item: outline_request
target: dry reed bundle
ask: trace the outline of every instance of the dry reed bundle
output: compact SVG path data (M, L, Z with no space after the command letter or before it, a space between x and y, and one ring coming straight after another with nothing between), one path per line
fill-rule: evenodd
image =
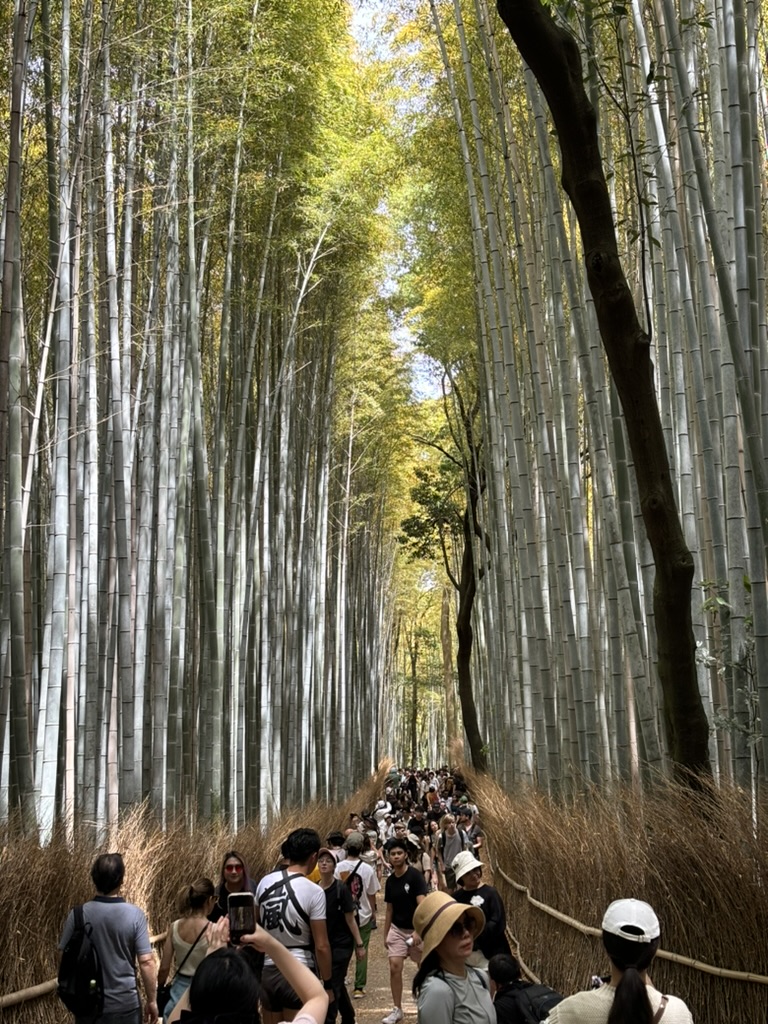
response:
M181 887L204 875L218 884L224 852L235 848L245 859L251 876L256 880L275 866L283 838L296 827L316 828L324 841L329 832L345 827L350 811L371 810L382 790L387 762L342 806L314 804L287 810L263 831L253 823L233 832L224 824L197 823L192 829L180 822L162 830L143 806L127 814L107 843L96 849L88 833L83 829L70 849L62 832L57 832L50 845L41 848L36 841L21 838L8 841L0 853L0 915L8 923L7 938L0 952L0 996L54 979L57 968L56 948L63 924L69 909L93 895L89 869L96 855L108 849L122 852L126 865L125 898L146 910L152 935L163 932L177 916L176 901ZM70 1024L71 1017L54 995L0 1010L3 1021L13 1024Z
M527 887L533 898L598 930L604 909L615 898L633 896L650 902L661 917L663 948L717 967L763 975L768 974L768 941L764 927L768 914L768 852L762 835L754 829L748 796L737 790L706 787L697 793L661 779L646 795L624 789L611 796L595 792L573 802L558 802L532 792L513 797L504 793L491 779L466 772L473 796L479 806L494 861L509 877ZM522 958L534 973L566 994L588 986L591 975L607 973L608 965L600 940L578 932L531 905L526 894L506 884L497 871L495 880L507 903L511 929L519 941ZM765 1022L768 1012L768 986L716 977L658 957L652 972L657 987L680 996L690 1005L696 1024L720 1024L727 1020ZM767 821L767 799L758 810L758 821Z
M393 766L393 760L384 758L379 764L375 773L368 778L343 806L343 811L357 813L372 812L377 802L382 796L385 786L385 781L388 773Z

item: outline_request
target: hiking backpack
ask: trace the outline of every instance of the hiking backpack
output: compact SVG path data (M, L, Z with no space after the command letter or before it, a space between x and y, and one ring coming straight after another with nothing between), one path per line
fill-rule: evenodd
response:
M74 930L63 951L58 974L57 994L69 1011L81 1018L96 1018L102 1014L104 1001L103 977L100 959L92 938L92 925L85 921L82 904L74 908Z
M563 1000L563 996L548 986L541 984L526 984L514 988L514 998L521 1015L520 1019L527 1024L537 1024L546 1020L552 1008Z

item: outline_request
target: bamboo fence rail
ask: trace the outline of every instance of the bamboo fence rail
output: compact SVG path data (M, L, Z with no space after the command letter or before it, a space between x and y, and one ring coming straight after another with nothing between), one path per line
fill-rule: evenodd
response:
M660 958L680 964L705 973L728 979L768 985L768 976L749 972L736 971L711 965L670 951L659 949L656 955ZM599 937L603 934L600 929L587 925L536 899L530 894L528 887L511 879L497 864L491 869L512 887L525 895L527 900L532 906L585 935Z
M0 995L0 1010L34 999L43 997L56 991L58 979L54 979L11 993ZM153 946L167 938L167 932L163 932L149 938Z

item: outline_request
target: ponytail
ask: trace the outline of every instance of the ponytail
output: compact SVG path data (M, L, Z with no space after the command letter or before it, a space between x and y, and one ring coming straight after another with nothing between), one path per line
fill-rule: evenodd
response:
M612 1006L606 1024L652 1024L653 1010L647 992L647 986L642 977L657 952L659 945L658 938L649 943L629 940L603 931L603 942L609 957L616 968L623 973L616 989Z
M208 900L215 895L215 885L210 879L203 877L196 880L190 885L183 886L179 893L177 899L178 912L184 917L192 911L202 909Z

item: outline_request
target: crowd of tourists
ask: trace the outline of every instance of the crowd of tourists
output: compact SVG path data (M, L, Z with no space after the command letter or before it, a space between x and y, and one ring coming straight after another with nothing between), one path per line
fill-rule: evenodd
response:
M660 923L649 904L632 898L616 900L606 910L601 931L611 974L594 980L593 988L565 998L548 986L526 979L509 943L504 904L496 888L484 878L484 836L479 813L459 773L444 769L392 769L376 805L356 813L323 840L314 829L298 828L285 837L275 869L257 881L250 877L244 856L231 849L222 858L218 882L202 877L183 887L157 969L144 913L120 896L125 870L120 854L101 854L91 869L96 896L68 916L61 938L60 994L81 1024L155 1024L161 1016L167 1024L279 1024L291 1020L299 1024L355 1024L357 1000L365 1000L372 933L377 929L377 905L383 898L383 937L393 1006L381 1024L398 1024L403 1018L404 961L411 960L417 968L412 985L420 1024L620 1024L692 1024L686 1004L653 988L647 973L660 941ZM146 999L142 1005L136 978L137 965Z

